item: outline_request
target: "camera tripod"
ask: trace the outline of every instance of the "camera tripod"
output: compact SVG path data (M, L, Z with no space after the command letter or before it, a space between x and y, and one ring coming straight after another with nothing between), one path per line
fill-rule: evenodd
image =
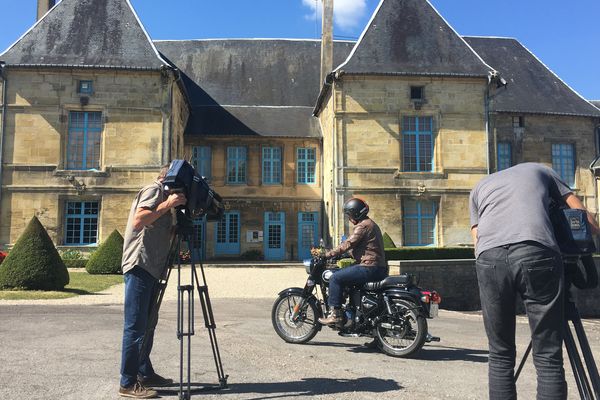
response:
M148 319L148 326L142 344L140 355L140 360L147 355L148 339L153 333L158 322L158 314L172 269L177 268L177 337L180 343L179 386L179 400L189 400L192 394L191 383L191 337L195 335L194 321L195 317L194 298L194 291L197 290L204 320L205 327L208 331L212 351L218 377L219 384L203 386L202 391L226 388L228 375L224 374L222 363L216 336L216 327L203 266L200 259L198 263L202 274L198 275L194 258L193 243L192 239L194 232L192 220L178 209L176 229L172 236L167 264L164 269L152 299L151 308ZM187 242L190 253L190 273L189 284L182 284L181 261L179 257L179 252L183 241ZM186 364L187 377L184 385L184 353L187 357ZM175 265L175 257L177 257L177 262ZM200 390L194 388L194 392Z
M564 310L565 314L563 333L564 333L564 342L581 400L600 400L600 379L595 361L583 326L579 312L571 295L571 290L572 281L569 273L565 273L565 279L564 296L565 306ZM532 342L530 342L515 374L515 381L517 380L526 361L532 349ZM576 268L579 257L564 257L565 271ZM579 343L579 347L584 358L582 362L569 321L572 324Z

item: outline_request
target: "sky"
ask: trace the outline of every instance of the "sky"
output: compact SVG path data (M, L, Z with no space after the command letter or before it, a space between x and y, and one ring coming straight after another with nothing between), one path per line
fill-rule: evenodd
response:
M429 0L460 35L511 37L516 38L564 81L585 98L600 100L600 80L596 78L600 71L600 0L576 0L569 2L557 0ZM321 10L315 8L322 0L130 0L151 37L156 39L253 38L317 38L320 34L320 20L314 18ZM334 38L356 40L361 34L380 0L334 0ZM0 52L4 51L35 22L37 0L0 0Z

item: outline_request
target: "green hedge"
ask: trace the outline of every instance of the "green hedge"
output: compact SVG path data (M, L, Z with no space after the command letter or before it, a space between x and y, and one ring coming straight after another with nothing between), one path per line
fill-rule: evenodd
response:
M396 248L396 245L387 232L384 232L383 237L384 248Z
M86 259L63 259L64 265L68 268L85 268L88 260Z
M115 229L109 236L97 249L90 257L86 265L86 271L91 274L119 274L122 272L121 267L124 240L121 234Z
M401 248L386 248L385 251L386 258L388 261L393 260L424 260L447 259L474 259L474 249L467 247L403 247Z
M69 282L69 274L60 256L48 234L38 219L34 216L25 229L4 261L0 265L0 288L15 288L33 290L62 290Z

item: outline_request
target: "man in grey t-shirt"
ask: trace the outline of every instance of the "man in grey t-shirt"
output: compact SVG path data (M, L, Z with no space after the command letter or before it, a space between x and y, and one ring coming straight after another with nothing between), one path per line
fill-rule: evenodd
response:
M562 354L562 330L564 325L563 306L563 264L548 213L551 199L565 202L571 208L585 209L582 203L552 169L538 163L523 163L490 175L480 181L471 192L470 199L471 231L475 245L476 265L484 323L489 344L489 400L508 400L517 398L514 377L515 355L515 300L517 292L521 297L526 309L531 331L534 363L537 371L537 399L566 399L567 389L564 374ZM600 230L592 216L588 213L588 219L596 235Z
M132 203L125 233L123 250L122 267L125 282L124 325L122 351L121 376L119 394L124 397L141 398L157 397L157 392L146 388L146 386L162 386L173 382L155 373L149 357L153 340L153 332L150 333L144 357L140 360L141 345L147 326L152 297L156 287L166 265L170 243L173 220L172 209L187 202L183 194L166 195L163 190L162 181L170 167L163 166L156 182L141 189Z

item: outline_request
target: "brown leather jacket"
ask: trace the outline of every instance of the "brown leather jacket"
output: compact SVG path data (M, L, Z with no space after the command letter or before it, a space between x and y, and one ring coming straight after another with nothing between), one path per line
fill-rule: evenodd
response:
M352 256L359 264L367 266L388 266L385 259L383 239L381 231L377 224L368 217L355 225L353 233L346 241L336 248L326 253L327 258L333 257L343 253L351 249Z

